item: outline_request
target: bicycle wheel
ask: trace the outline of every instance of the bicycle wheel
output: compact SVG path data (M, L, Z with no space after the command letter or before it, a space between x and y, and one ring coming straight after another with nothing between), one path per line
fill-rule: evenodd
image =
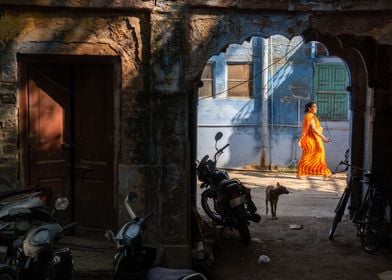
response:
M365 205L367 209L364 209L365 216L364 221L360 230L360 235L362 247L364 251L371 254L375 253L382 245L384 241L384 236L386 225L384 217L384 209L383 198L378 195L374 195L371 204L370 201Z
M329 233L329 238L332 242L333 241L335 232L338 224L339 223L341 222L346 206L351 193L349 188L347 187L346 187L341 197L335 210L335 216L331 227Z
M365 223L362 227L360 233L361 242L363 250L369 254L373 254L382 246L384 238L383 230L383 226L377 225L370 223Z

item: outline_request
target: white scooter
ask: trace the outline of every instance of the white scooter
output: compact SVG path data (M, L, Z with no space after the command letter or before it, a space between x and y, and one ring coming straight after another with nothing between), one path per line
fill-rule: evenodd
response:
M136 201L137 197L135 193L130 192L126 198L124 203L131 220L122 227L116 235L110 230L105 232L105 236L107 239L116 243L118 250L115 256L113 275L114 280L191 280L208 280L203 274L187 269L171 269L153 266L156 259L156 249L143 244L143 231L147 221L152 216L152 212L143 218L137 216L131 208L130 203Z

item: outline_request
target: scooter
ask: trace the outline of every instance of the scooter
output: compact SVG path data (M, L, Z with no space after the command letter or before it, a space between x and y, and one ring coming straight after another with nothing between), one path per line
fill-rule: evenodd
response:
M25 191L6 195L0 199L0 280L6 279L71 280L73 272L73 262L71 254L68 248L56 248L55 244L63 235L66 230L75 226L74 223L62 228L55 218L55 211L50 212L46 205L48 198L46 191L34 189L31 193ZM55 205L55 209L60 211L64 210L68 207L69 203L67 198L61 197L56 200Z
M221 148L217 148L217 143L223 136L222 132L218 132L215 136L215 146L216 152L212 161L206 154L198 164L196 170L198 178L202 183L199 188L205 189L201 195L201 205L203 209L213 222L220 225L227 226L232 229L234 228L238 230L242 241L246 244L250 242L250 234L248 226L249 220L258 223L262 217L256 213L257 209L251 198L250 189L244 186L239 179L231 179L226 171L221 169L216 168L218 158L229 145L227 144Z
M135 193L130 192L124 202L126 209L131 219L120 229L116 235L110 230L105 231L105 237L116 244L118 251L114 258L113 278L116 280L187 280L204 280L208 279L203 274L187 269L171 269L160 267L154 267L154 263L156 259L157 253L156 248L148 246L143 243L143 232L146 226L147 221L152 217L152 212L143 218L136 215L132 209L129 203L136 201L137 197Z

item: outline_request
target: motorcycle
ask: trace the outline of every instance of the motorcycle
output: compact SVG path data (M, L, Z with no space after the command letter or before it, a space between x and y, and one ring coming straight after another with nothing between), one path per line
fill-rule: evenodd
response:
M189 269L171 269L160 267L154 267L154 263L157 255L157 251L155 247L148 246L143 243L143 233L147 222L152 216L152 212L143 218L136 215L132 209L129 203L136 201L137 197L135 193L130 192L124 202L126 209L131 219L120 229L116 235L110 230L105 231L105 237L116 244L118 251L115 256L114 260L113 277L116 280L162 280L207 280L207 278L202 274Z
M4 195L0 199L0 279L18 279L22 280L27 279L71 280L73 272L73 262L71 254L68 248L56 248L55 244L63 235L65 231L76 225L74 223L67 226L63 227L57 222L54 215L55 211L49 211L47 204L49 200L50 191L46 188L39 189L35 188L31 189ZM61 197L56 200L55 205L55 209L59 211L64 210L68 207L69 203L67 198Z
M209 159L209 155L205 155L197 165L196 170L198 178L202 183L199 187L204 190L201 195L201 205L203 209L213 222L220 225L227 226L232 229L235 228L239 233L242 241L246 244L250 242L250 234L248 226L250 221L258 223L262 217L256 213L257 209L251 198L250 189L245 187L239 179L230 179L228 173L224 170L216 168L218 158L229 145L228 143L223 147L218 149L217 144L223 135L221 131L215 135L215 146L216 152L213 159Z

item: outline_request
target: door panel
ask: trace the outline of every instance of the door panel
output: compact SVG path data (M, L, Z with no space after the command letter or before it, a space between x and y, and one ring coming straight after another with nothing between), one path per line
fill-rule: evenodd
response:
M76 74L76 88L75 117L76 147L76 196L76 219L81 222L80 227L87 229L101 228L98 226L102 224L109 228L114 226L113 192L113 147L112 143L113 135L113 69L111 65L102 65L86 64L78 67Z
M53 207L54 198L61 196L70 196L69 186L69 170L67 166L67 160L68 156L67 152L63 149L68 126L66 117L69 110L69 104L66 97L69 94L64 90L64 86L70 81L65 68L54 65L31 65L28 69L28 133L27 137L28 141L29 167L29 184L35 184L51 187L53 192L51 206ZM71 211L70 210L58 214L62 222L71 222ZM55 82L49 83L50 80Z

